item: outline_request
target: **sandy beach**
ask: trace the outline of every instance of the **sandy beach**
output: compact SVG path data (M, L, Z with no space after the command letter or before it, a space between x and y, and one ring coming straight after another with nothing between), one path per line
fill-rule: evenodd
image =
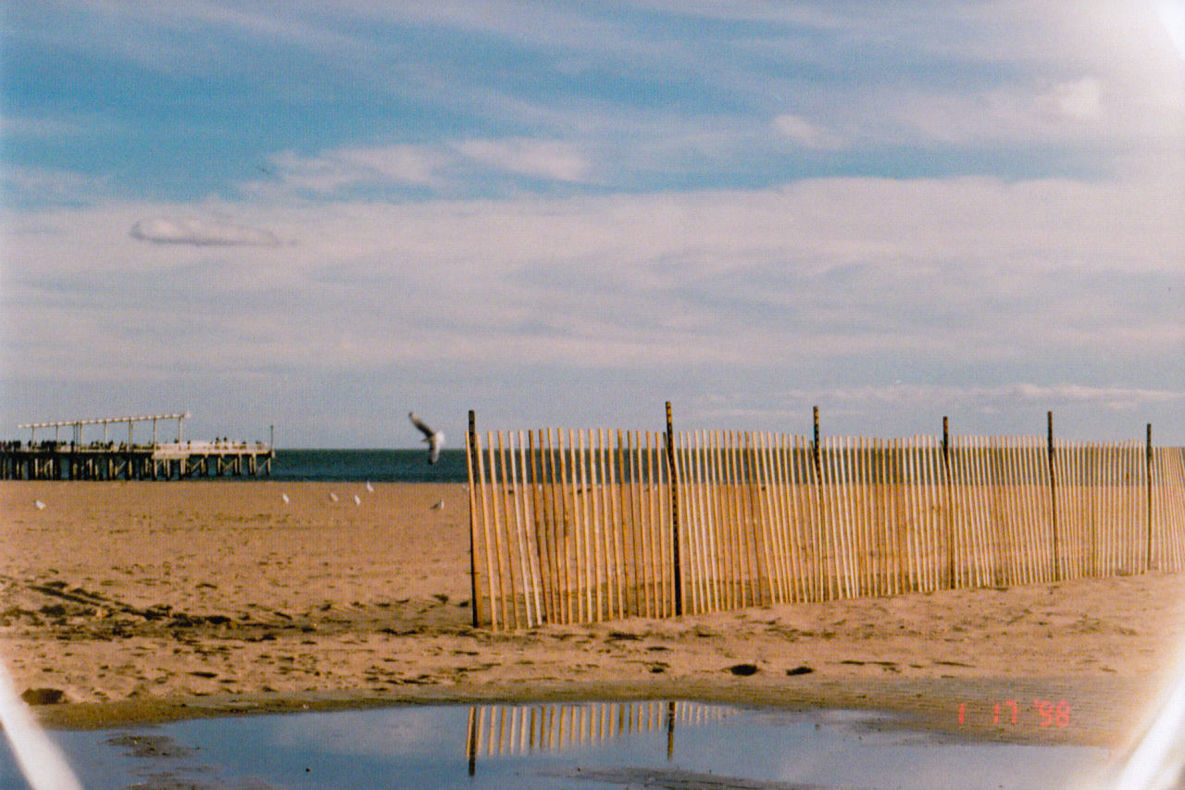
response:
M0 482L0 591L0 648L20 691L36 690L38 715L52 726L84 726L223 713L435 701L683 698L757 705L835 705L896 710L929 726L1011 740L1066 741L1122 746L1143 720L1177 655L1184 630L1185 576L1156 573L998 589L964 590L753 609L668 620L641 619L498 634L470 627L467 494L461 485L338 483L244 482Z

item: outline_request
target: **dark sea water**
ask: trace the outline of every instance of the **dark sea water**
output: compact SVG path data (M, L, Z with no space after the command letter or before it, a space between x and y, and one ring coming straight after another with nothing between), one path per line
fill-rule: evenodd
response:
M464 449L442 450L436 464L427 463L427 451L422 449L373 450L347 449L278 449L272 464L271 478L278 480L305 481L446 482L468 482Z

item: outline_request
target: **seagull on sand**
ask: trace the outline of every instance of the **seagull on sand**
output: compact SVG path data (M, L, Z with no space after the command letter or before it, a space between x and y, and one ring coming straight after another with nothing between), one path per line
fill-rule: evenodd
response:
M353 497L354 503L355 501L356 506L360 506L361 502L361 500L359 496L355 494Z
M365 485L366 491L369 492L373 493L375 489L374 489L372 485L368 480Z
M439 455L439 451L444 442L444 434L431 428L416 416L413 412L409 412L409 418L415 427L423 433L425 438L421 441L427 442L429 451L428 464L435 464Z
M329 498L334 502L338 502L339 498L337 494L333 492L329 492Z
M46 508L46 504L40 500L35 500L34 504L37 510L42 510Z
M281 496L282 501L286 504L290 503L290 499L286 493L282 493Z

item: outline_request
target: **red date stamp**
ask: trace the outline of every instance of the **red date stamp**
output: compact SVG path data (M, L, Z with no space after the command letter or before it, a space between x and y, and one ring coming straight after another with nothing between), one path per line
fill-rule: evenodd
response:
M1034 726L1038 728L1065 728L1071 725L1071 705L1065 700L1034 699L1030 708L1014 698L989 704L977 704L959 703L958 714L958 725L985 724L990 721L994 726Z

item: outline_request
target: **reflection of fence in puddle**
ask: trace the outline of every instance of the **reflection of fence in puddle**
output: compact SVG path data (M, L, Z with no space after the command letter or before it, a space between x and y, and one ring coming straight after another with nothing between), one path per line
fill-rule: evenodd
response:
M740 712L734 708L690 702L618 702L561 704L528 706L500 705L470 706L466 750L470 772L474 772L477 757L512 756L538 751L558 751L595 744L612 739L641 733L665 731L668 759L673 755L675 727L704 725L726 719Z

